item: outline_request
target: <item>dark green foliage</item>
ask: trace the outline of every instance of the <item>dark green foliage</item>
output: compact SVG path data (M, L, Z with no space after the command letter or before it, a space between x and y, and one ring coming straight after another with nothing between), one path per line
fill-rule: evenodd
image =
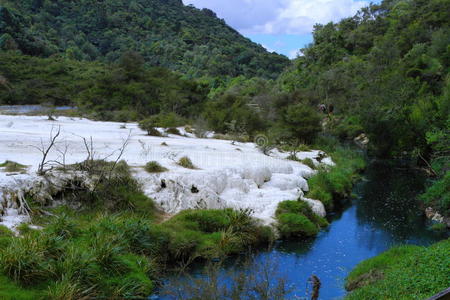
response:
M204 115L209 124L210 128L215 131L223 133L228 133L233 135L246 134L252 134L259 131L264 130L267 125L258 111L253 107L249 105L251 98L229 92L227 92L216 99L208 102L206 106Z
M167 168L161 166L158 162L154 161L151 161L146 164L144 168L147 172L152 173L159 173L167 171Z
M312 103L334 104L335 111L329 118L327 128L342 139L352 138L363 130L370 138L370 147L378 156L401 156L406 152L415 155L419 152L426 157L430 155L430 148L425 136L430 132L445 129L445 123L450 113L449 107L449 78L450 54L448 46L450 42L450 7L448 1L438 0L423 1L417 0L406 2L385 0L378 4L371 4L353 17L344 19L339 22L315 26L313 34L314 42L303 50L304 55L296 59L295 66L279 77L278 84L283 92L303 94Z
M300 103L299 104L291 105L285 108L283 111L280 124L282 133L281 133L283 140L293 141L297 144L307 143L308 144L312 143L321 129L320 123L321 119L317 112L309 104Z
M274 78L289 64L289 60L281 55L269 53L262 47L245 38L218 18L209 10L199 10L191 6L184 6L181 1L146 0L124 1L109 0L101 2L90 0L84 0L72 5L56 1L41 1L42 5L32 5L32 1L27 0L15 1L6 0L1 2L0 27L0 48L5 49L20 49L24 54L46 56L58 54L72 59L83 60L100 60L106 62L113 62L120 59L122 65L133 68L134 64L145 62L149 65L160 66L181 72L190 77L213 76L236 76L241 75ZM126 59L120 58L124 50L139 51L139 56L132 54Z
M423 247L409 246L403 246L394 248L374 258L362 262L351 272L347 279L346 288L356 289L347 296L346 299L369 299L373 300L382 299L426 299L448 288L448 278L450 278L450 262L448 259L448 254L450 250L450 240L445 240L427 248Z

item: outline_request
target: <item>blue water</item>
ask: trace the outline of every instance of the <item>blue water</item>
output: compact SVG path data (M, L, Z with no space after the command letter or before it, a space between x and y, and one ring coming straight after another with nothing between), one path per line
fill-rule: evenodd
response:
M320 299L341 299L346 293L344 286L344 280L350 270L363 260L373 257L396 245L408 244L421 245L428 245L447 237L449 233L436 233L428 229L429 223L424 217L416 199L417 195L423 190L425 178L422 174L409 170L397 165L377 162L370 164L362 180L355 187L353 192L355 195L340 212L330 217L331 225L314 239L306 241L279 241L272 250L259 252L252 262L253 266L246 267L249 271L256 265L260 265L267 261L275 262L278 266L278 270L281 274L294 288L289 298L306 296L308 278L313 274L319 277L321 281ZM198 266L192 270L190 276L201 276ZM239 267L228 267L227 273L238 271ZM167 296L160 299L173 299Z

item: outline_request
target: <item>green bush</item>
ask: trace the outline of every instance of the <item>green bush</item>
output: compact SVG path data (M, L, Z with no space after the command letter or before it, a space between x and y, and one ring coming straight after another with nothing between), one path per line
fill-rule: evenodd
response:
M315 235L321 227L325 227L329 225L326 219L319 216L314 213L313 212L308 204L304 201L299 200L297 201L284 201L279 203L275 214L278 222L278 227L282 236L286 238L300 236L306 236ZM315 226L315 231L312 229L311 224ZM294 218L293 215L299 216L301 218ZM304 221L306 217L309 222ZM303 226L303 229L299 229Z
M162 136L160 132L154 127L156 127L155 120L149 118L147 119L141 120L138 124L139 128L147 132L147 135L152 136Z
M177 164L185 168L192 169L197 169L192 162L189 157L185 156L181 158L180 158Z
M144 168L148 173L159 173L168 171L168 169L164 167L162 167L159 163L155 161L151 161L146 164Z
M181 135L180 131L176 128L175 127L171 127L169 128L168 128L166 132L169 134L180 135Z
M280 233L283 238L298 237L308 237L315 236L319 231L317 226L310 221L306 216L292 213L284 213L277 216L278 224L278 228Z

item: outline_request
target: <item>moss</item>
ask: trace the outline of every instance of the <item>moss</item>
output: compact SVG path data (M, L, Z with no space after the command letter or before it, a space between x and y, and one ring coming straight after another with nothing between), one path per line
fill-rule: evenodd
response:
M148 173L159 173L168 171L168 169L162 166L157 162L155 161L151 161L146 164L144 168Z
M197 169L190 159L189 157L185 156L181 158L180 158L177 164L185 168L192 169Z
M27 167L27 166L20 164L19 163L7 160L3 163L0 163L0 168L3 168L3 171L6 172L20 172L22 173L26 171Z
M347 296L346 299L369 299L373 300L384 299L426 299L448 287L448 278L450 278L450 261L447 256L450 250L450 241L448 239L428 247L404 246L394 248L374 258L365 261L359 264L348 276L346 284L347 288L352 287L356 289ZM362 281L357 284L358 280Z

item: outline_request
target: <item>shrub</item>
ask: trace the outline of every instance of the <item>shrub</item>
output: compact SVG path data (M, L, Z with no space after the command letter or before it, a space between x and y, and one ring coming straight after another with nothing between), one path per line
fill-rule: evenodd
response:
M150 161L152 162L148 162L145 166L145 170L150 173L159 173L164 172L168 170L167 168L161 166L158 162L154 161Z
M192 169L197 169L192 162L189 157L185 156L181 158L180 158L177 164L185 168Z
M155 120L154 120L150 118L142 120L138 123L139 128L147 132L148 135L153 136L162 136L160 132L155 128L156 126Z
M180 135L181 135L180 131L176 128L175 127L171 127L169 128L168 128L166 132L169 134Z
M318 233L318 229L316 225L311 222L306 216L297 214L289 213L284 213L277 216L278 222L278 228L280 233L283 238L296 237L309 237L314 236Z

